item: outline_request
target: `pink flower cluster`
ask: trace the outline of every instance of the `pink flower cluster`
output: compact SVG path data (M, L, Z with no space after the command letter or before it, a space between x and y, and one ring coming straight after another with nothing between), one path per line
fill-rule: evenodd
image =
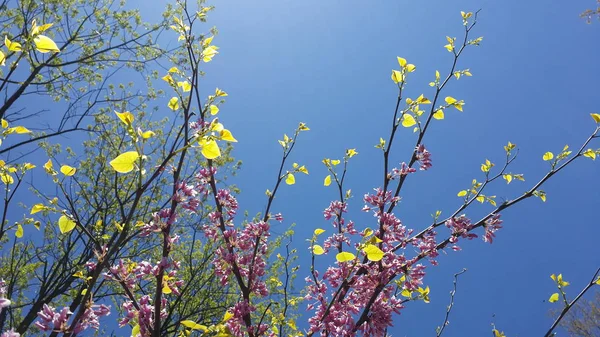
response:
M69 318L72 313L67 306L58 312L52 307L44 303L42 310L38 314L39 320L35 322L35 326L44 331L51 331L68 332L69 326L68 322ZM110 307L103 304L99 305L91 305L87 307L82 317L74 327L72 332L76 334L89 328L98 329L100 324L99 321L99 317L110 315Z
M420 170L426 170L432 167L431 154L425 147L424 144L420 144L415 149L416 153L416 157L417 159L420 163Z
M340 201L333 201L324 211L324 218L332 222L337 231L325 239L325 249L335 245L327 243L335 242L338 250L347 245L349 253L358 250L359 256L353 261L337 262L337 266L329 266L321 278L318 271L312 271L311 276L306 277L307 291L306 298L308 309L314 313L309 319L309 336L317 333L323 336L346 337L355 336L359 332L366 336L383 336L386 330L392 323L392 314L399 313L405 300L396 297L396 285L411 293L421 293L427 268L420 261L427 258L432 265L436 265L439 252L445 245L437 240L436 225L414 236L412 230L405 227L395 214L385 211L395 207L401 199L391 191L376 187L373 193L365 194L363 211L372 211L377 221L376 229L358 234L352 225L352 231L343 226L353 221L347 221L342 217L347 211L347 204ZM444 223L451 231L448 241L453 244L454 251L461 249L455 244L461 239L472 239L478 236L470 231L476 228L467 217L463 215L448 220ZM432 166L431 154L421 143L415 150L415 157L419 161L421 170L427 170ZM484 240L490 242L502 222L497 214L484 222L485 231ZM383 253L381 260L370 261L362 250L366 243L377 246ZM387 178L392 180L417 171L402 162L400 169L394 168ZM416 248L417 252L412 257L404 255L409 244Z
M5 281L2 279L0 279L0 313L6 308L11 305L11 301L6 298L5 297L7 292L6 285ZM20 337L20 334L11 329L11 330L5 332L0 335L0 337Z

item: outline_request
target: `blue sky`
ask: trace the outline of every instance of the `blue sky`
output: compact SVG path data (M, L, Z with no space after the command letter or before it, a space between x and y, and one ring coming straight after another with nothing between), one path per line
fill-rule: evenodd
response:
M371 216L360 212L362 195L381 184L381 153L372 146L388 135L397 91L389 76L392 68L397 68L396 55L417 65L417 71L409 77L407 96L433 95L427 83L432 80L435 70L448 71L452 57L443 47L446 35L459 37L462 31L460 12L482 9L473 35L485 37L481 46L467 51L458 68L469 68L474 77L451 82L445 94L466 100L465 112L447 111L445 120L434 124L425 142L433 156L433 169L409 178L397 211L406 226L421 229L429 224L430 214L439 209L449 215L461 202L455 193L467 187L473 178L483 179L479 166L486 158L499 163L503 158L502 146L511 141L520 147L520 156L511 171L524 174L527 181L493 185L491 191L500 198L512 198L529 189L550 167L541 157L545 151L559 152L566 143L575 148L580 145L595 128L589 113L600 109L598 92L600 24L587 25L578 14L596 3L590 0L564 1L495 1L461 0L351 2L337 1L217 1L208 22L220 30L214 42L221 52L206 68L206 91L218 86L230 93L220 118L237 138L235 156L245 162L236 182L243 192L239 199L242 208L256 213L264 207L263 191L273 185L281 150L277 140L303 120L312 130L302 135L292 160L308 166L311 175L299 177L295 186L285 186L279 195L273 211L283 213L286 220L282 228L296 222L298 249L305 255L304 239L317 227L329 228L321 212L335 196L335 191L322 185L326 170L320 162L325 157L340 158L345 148L356 148L360 154L352 160L347 183L356 196L350 203L350 216L360 228L374 225ZM548 275L561 272L572 285L566 289L573 298L600 264L596 248L600 233L597 208L600 197L598 177L600 166L590 160L579 160L544 186L549 201L529 200L503 212L504 226L493 245L477 240L462 243L463 251L440 256L440 266L430 268L426 281L432 288L431 304L411 303L396 320L391 336L434 335L448 304L453 274L466 267L469 271L461 277L450 325L443 336L472 336L490 334L492 321L510 337L543 335L553 321L547 311L558 306L545 302L555 288ZM403 129L392 160L395 164L408 159L415 136ZM487 203L467 213L474 218L492 209ZM308 266L303 265L299 273L307 274Z
M321 184L327 172L321 162L323 158L341 158L346 148L356 148L359 154L351 160L347 183L354 193L348 217L361 229L374 224L372 216L361 212L362 195L381 185L381 152L373 147L381 137L388 137L397 90L390 78L391 69L398 67L395 56L401 56L417 66L417 71L409 76L407 96L433 96L429 85L437 68L444 74L452 63L451 55L444 48L446 35L459 37L462 32L460 11L482 10L472 36L485 36L481 47L467 49L457 68L469 68L474 76L450 82L446 94L466 101L464 112L448 110L444 121L435 122L424 142L432 153L434 168L409 177L397 213L406 226L419 230L430 224L430 214L439 209L447 216L462 203L455 193L469 186L472 178L483 179L479 166L486 158L499 163L504 158L503 146L508 140L518 145L521 153L511 172L524 174L526 181L492 185L490 191L500 199L518 197L548 171L549 165L540 158L545 151L559 152L566 143L576 149L595 128L589 112L599 112L598 80L600 73L600 22L587 26L578 14L596 3L592 0L553 1L494 1L458 0L353 2L337 0L314 1L267 0L261 1L213 1L217 9L209 15L207 30L214 24L220 32L213 42L221 52L205 69L204 92L212 92L216 86L229 92L226 104L221 107L220 119L239 141L233 154L245 163L234 182L241 188L240 205L252 214L263 210L265 203L264 190L273 187L282 150L277 141L286 133L290 134L301 120L312 129L302 134L291 160L307 166L310 176L297 176L296 186L283 186L272 211L284 213L285 222L274 229L281 232L294 222L298 233L294 241L301 254L301 279L308 273L306 239L316 227L330 229L321 212L336 196L334 189ZM504 227L492 246L479 240L461 243L463 251L441 254L439 267L429 267L426 281L432 290L431 304L409 303L389 333L394 337L434 335L444 316L454 273L468 267L468 272L461 277L446 337L490 334L492 321L510 337L543 335L552 322L548 310L559 307L546 301L555 288L548 275L561 272L571 284L567 292L572 298L585 285L600 262L596 248L600 230L598 212L600 163L582 158L544 186L549 201L529 200L503 212ZM404 128L399 135L392 158L393 166L409 159L415 136ZM143 1L142 12L146 21L157 20L164 3ZM467 214L474 219L492 209L488 204L475 206Z

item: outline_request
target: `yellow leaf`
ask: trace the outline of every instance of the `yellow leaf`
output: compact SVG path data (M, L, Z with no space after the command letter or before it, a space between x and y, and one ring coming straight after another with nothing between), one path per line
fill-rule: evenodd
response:
M407 113L407 114L404 115L402 121L402 126L407 127L411 127L415 125L416 123L416 122L415 118L411 115Z
M9 173L5 172L1 172L0 174L0 178L5 185L9 185L15 182L13 178Z
M171 67L168 71L170 73L179 73L179 69L178 68L174 66L175 67Z
M133 326L131 334L131 337L138 337L139 334L140 336L140 326L139 324L135 324L137 325Z
M2 128L8 128L9 124L8 123L5 119L2 119L1 122Z
M38 27L37 28L37 33L41 33L45 31L54 25L52 24L54 23L47 23L49 24L44 24Z
M329 186L331 183L331 175L327 175L324 180L324 186Z
M559 294L557 293L555 293L551 295L548 301L551 303L557 302L559 299Z
M308 128L304 122L300 122L299 125L298 130L303 131L308 131L311 129L309 128Z
M546 161L552 160L554 157L553 153L551 152L546 152L543 156L543 160Z
M168 105L168 107L173 110L175 111L176 110L179 108L179 104L178 101L179 101L178 97L173 97L169 100Z
M343 262L351 261L355 259L355 255L353 253L347 252L341 252L336 255L336 259L337 261L342 263Z
M59 218L58 223L59 229L62 234L68 233L74 229L76 225L75 221L71 220L71 219L64 215L63 215Z
M0 66L5 66L6 57L4 53L0 50Z
M109 163L113 168L116 171L120 173L127 173L133 170L136 162L139 158L139 154L135 151L129 151L124 153L123 153L118 156Z
M413 64L409 64L406 66L406 70L409 72L414 72L416 70L416 66Z
M324 254L325 251L324 250L320 245L313 245L313 253L316 255L320 255Z
M211 37L205 38L202 42L202 46L206 48L207 47L211 44L213 39L214 39L214 36L209 36Z
M352 158L354 156L358 154L359 153L355 150L357 149L349 149L347 150L346 151L346 156L349 156L347 157Z
M482 195L478 196L477 195L476 200L479 201L481 203L483 203L485 200L485 196L480 196Z
M17 227L15 234L16 238L22 238L22 235L23 237L24 232L23 228L21 224L18 224Z
M467 191L466 190L462 190L458 192L457 196L459 197L463 197L467 195Z
M45 208L47 207L42 204L35 204L32 208L30 214L34 214L44 210L47 209Z
M172 293L172 291L170 287L166 284L165 284L162 289L162 293L164 294L168 294Z
M332 160L330 161L333 166L339 165L341 161L339 160Z
M367 255L367 259L371 261L379 261L383 258L384 254L384 252L376 246L371 244L368 244L363 250Z
M503 177L507 182L508 185L512 180L513 178L511 174L504 174Z
M600 123L600 114L596 113L592 113L590 114L592 118L593 118L596 123Z
M206 326L202 325L190 320L184 320L186 321L181 321L181 324L190 329L194 330L198 330L207 331L208 329Z
M5 36L5 44L8 50L11 51L16 51L14 52L21 51L22 49L22 47L20 43L9 40L7 36Z
M210 45L204 49L202 53L202 57L203 61L207 63L210 62L215 55L219 53L218 52L217 49L219 48L213 45Z
M397 57L398 62L401 67L405 67L407 63L406 59L399 57Z
M25 163L23 166L24 169L26 170L30 170L36 167L36 166L30 163Z
M288 174L285 180L286 184L291 185L295 184L295 178L293 174L289 173Z
M215 91L215 96L218 97L224 97L229 95L224 91L220 90L222 89L216 88Z
M237 141L232 135L230 131L226 129L224 129L220 131L221 140L232 142L237 142Z
M218 145L215 140L203 138L200 140L200 144L202 148L201 152L204 157L208 159L214 159L220 156L221 154Z
M175 82L170 74L168 74L164 76L163 75L162 80L166 81L166 82L170 84L168 85L174 86L175 84Z
M431 101L422 94L416 99L416 100L418 104L431 104Z
M449 96L445 98L445 102L449 105L452 105L456 103L457 101L456 99L450 96Z
M177 86L183 88L181 89L185 92L189 92L191 89L191 84L187 81L183 81L181 82L177 82Z
M155 134L154 132L149 130L149 131L142 132L141 135L143 139L148 139L154 136Z
M594 160L596 159L596 155L595 151L591 149L588 149L582 153L583 155L584 156L590 158Z
M62 167L61 165L60 172L62 173L66 176L73 176L76 172L76 168L74 168L68 165L63 165Z
M305 166L304 165L298 168L298 172L300 172L308 175L309 173Z
M31 133L31 131L26 128L22 126L18 126L9 129L9 132L14 132L18 134L22 134Z
M53 174L53 165L51 159L48 159L48 160L43 166L47 173L49 174Z
M211 115L215 115L219 112L219 108L215 105L210 105L209 109L211 114Z
M506 335L502 332L498 331L500 330L494 329L493 328L494 337L506 337Z
M440 110L435 111L433 115L433 118L437 120L443 120L444 118L444 114L443 110L440 109Z
M131 126L134 120L134 115L128 111L121 113L115 111L115 113L120 120L125 124L128 126Z
M404 79L404 77L400 71L394 70L393 69L391 77L394 82L394 83L398 84L398 83L403 81Z
M406 297L410 297L412 296L412 292L406 289L404 289L401 293L402 296Z
M325 230L320 228L318 228L314 230L314 234L318 236L319 235L325 232Z
M43 35L39 35L34 38L34 42L37 50L42 53L55 52L60 52L60 50L54 41L48 37Z

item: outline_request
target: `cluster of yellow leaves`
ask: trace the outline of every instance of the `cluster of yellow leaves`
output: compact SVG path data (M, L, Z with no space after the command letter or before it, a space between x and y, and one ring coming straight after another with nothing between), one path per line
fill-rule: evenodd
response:
M481 171L485 173L488 173L493 166L495 166L495 164L494 164L487 159L486 159L485 163L481 164Z
M5 119L1 119L1 125L2 129L0 141L0 146L2 143L2 139L9 135L14 133L17 134L26 134L31 133L31 131L25 127L21 126L9 127L9 123Z
M35 19L32 22L29 39L32 39L35 46L36 50L42 53L55 52L60 52L60 50L56 44L52 39L47 36L40 34L52 27L52 23L37 26ZM8 54L16 52L22 52L23 48L22 44L16 41L13 41L5 35L4 44L8 51ZM0 65L4 66L6 61L7 55L0 49Z
M455 46L455 42L456 38L452 38L447 36L446 38L448 42L449 43L444 46L449 52L454 52Z
M563 280L562 274L557 275L553 274L549 277L556 283L559 290L563 295L564 297L564 293L563 288L569 285L570 283L566 281ZM559 299L560 294L557 292L558 293L554 293L550 296L549 301L551 303L557 302Z
M507 336L503 333L505 332L500 332L500 331L494 328L492 331L493 331L494 337L505 337Z
M186 320L179 322L187 329L179 335L182 337L190 336L191 332L195 330L198 330L215 337L229 337L233 336L230 331L225 324L227 321L233 317L233 314L227 311L224 316L221 322L207 327L207 326L199 324L191 320ZM139 325L135 325L132 330L132 337L136 337L139 333Z
M416 66L413 64L408 63L405 59L401 57L397 57L397 60L400 66L400 70L392 70L392 72L391 79L392 79L394 83L399 84L405 82L405 75L408 73L414 72L416 70Z
M295 184L295 178L293 173L302 173L308 175L309 173L305 166L304 165L300 166L299 164L295 163L293 163L293 170L288 172L285 180L286 184L291 185Z
M447 105L447 107L453 107L462 112L463 110L463 105L465 104L463 100L458 100L450 96L449 96L445 98L445 101Z
M178 41L186 40L186 35L190 28L187 24L186 26L183 21L179 18L175 16L173 16L173 20L175 24L170 26L171 29L180 34L178 38Z

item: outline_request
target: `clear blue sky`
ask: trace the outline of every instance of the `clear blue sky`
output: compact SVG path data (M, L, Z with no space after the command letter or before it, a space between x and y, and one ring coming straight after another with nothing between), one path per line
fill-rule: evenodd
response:
M474 35L485 37L481 46L467 51L458 68L470 68L474 77L451 82L446 93L466 101L465 112L447 111L445 121L435 123L425 142L433 156L433 169L409 178L398 213L406 226L421 229L430 223L430 214L439 208L448 216L461 202L455 193L468 186L473 178L483 179L479 166L485 158L498 162L503 159L503 145L510 140L522 150L512 172L525 174L526 182L514 182L507 188L501 183L491 186L498 198L513 198L526 190L549 169L541 157L545 151L559 152L566 143L576 148L595 127L588 113L600 110L598 80L600 73L600 23L588 25L577 15L596 3L591 0L555 1L478 0L386 1L358 2L336 0L270 1L214 1L217 10L210 14L208 27L215 24L220 33L214 41L221 53L206 67L205 90L219 87L230 93L220 118L239 140L234 155L245 163L235 182L241 187L240 207L253 213L263 210L265 188L272 188L281 151L277 142L285 132L290 133L300 121L306 122L312 131L302 134L292 160L307 166L311 175L298 177L295 186L284 186L274 206L274 212L282 212L286 220L280 230L295 221L298 232L295 242L301 254L306 254L304 239L317 227L329 228L321 212L335 196L334 190L321 185L326 172L320 161L325 157L340 158L345 148L357 148L359 155L352 161L347 183L356 196L350 203L350 216L360 228L373 225L372 216L361 213L362 195L381 184L381 153L373 147L380 137L387 137L397 91L390 79L391 69L397 67L396 56L402 56L418 67L409 80L408 96L432 95L428 84L437 68L443 72L450 67L451 56L443 47L446 35L461 36L460 11L482 10ZM558 307L545 302L555 288L548 275L561 272L570 283L569 294L574 296L600 264L597 243L600 233L598 215L600 162L580 160L547 184L548 201L530 200L503 212L504 226L493 246L478 240L462 243L463 251L440 256L440 266L429 268L427 282L432 288L431 304L411 303L396 320L391 336L433 336L444 315L453 274L465 267L470 270L461 277L454 310L444 337L489 335L492 321L509 336L542 336L552 322L547 310ZM403 129L392 162L407 161L414 137ZM157 15L163 4L144 1L144 14ZM468 213L474 218L492 209L487 203ZM300 270L302 277L309 271L306 264Z

